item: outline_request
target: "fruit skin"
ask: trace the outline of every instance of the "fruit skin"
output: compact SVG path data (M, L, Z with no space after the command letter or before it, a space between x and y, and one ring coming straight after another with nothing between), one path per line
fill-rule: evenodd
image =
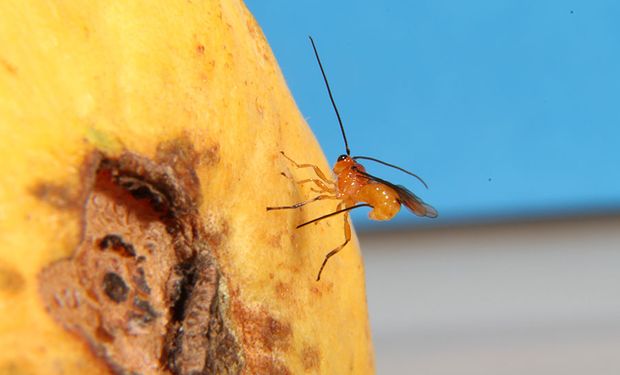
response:
M54 264L72 258L84 237L84 208L91 186L93 155L114 160L130 154L169 169L175 162L156 158L162 146L180 144L197 155L191 174L197 179L196 211L222 278L218 292L224 302L223 315L239 346L239 367L243 373L281 373L366 374L374 371L365 297L363 267L356 239L328 263L320 283L313 281L324 255L342 241L342 220L337 218L297 230L294 225L333 210L334 203L321 203L296 211L267 212L264 207L290 204L307 198L312 192L297 186L281 172L298 180L310 175L306 171L294 169L279 153L280 149L299 162L318 164L324 171L330 170L317 143L297 109L262 33L242 3L233 0L172 2L80 1L4 1L0 6L0 108L0 257L0 374L105 374L116 369L81 335L55 316L42 291L42 273ZM152 373L170 373L165 367Z

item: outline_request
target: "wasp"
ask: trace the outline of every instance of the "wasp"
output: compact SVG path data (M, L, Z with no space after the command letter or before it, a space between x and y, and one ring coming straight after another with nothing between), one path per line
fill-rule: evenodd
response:
M351 240L351 228L349 214L351 210L363 207L370 207L369 218L373 220L390 220L398 213L402 204L417 216L433 218L437 217L437 211L405 187L401 185L397 185L368 173L365 167L356 160L370 160L401 171L416 178L428 189L428 186L418 175L395 165L367 156L351 156L350 150L342 121L337 107L313 38L309 37L317 61L332 105L339 123L344 142L346 153L339 156L333 168L336 180L329 178L318 166L311 164L299 164L282 152L280 153L297 168L311 168L317 176L296 182L300 185L310 183L314 185L311 190L319 194L308 200L288 206L267 207L268 210L296 209L313 202L324 200L339 200L336 211L297 225L297 229L342 213L344 220L344 242L326 254L317 275L316 281L320 280L323 270L329 259L345 247Z

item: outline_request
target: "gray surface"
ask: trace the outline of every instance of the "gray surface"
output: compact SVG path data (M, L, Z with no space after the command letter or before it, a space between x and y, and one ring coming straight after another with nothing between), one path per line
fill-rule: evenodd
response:
M620 374L620 224L620 217L607 218L562 220L533 223L509 224L384 233L360 233L360 240L365 256L369 308L376 352L378 374Z

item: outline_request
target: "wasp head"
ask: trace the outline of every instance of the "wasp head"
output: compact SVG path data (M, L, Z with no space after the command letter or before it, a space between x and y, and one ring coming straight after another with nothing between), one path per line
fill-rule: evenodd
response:
M337 161L334 166L333 170L337 175L347 168L351 168L353 165L357 164L350 156L346 155L343 154L338 157Z

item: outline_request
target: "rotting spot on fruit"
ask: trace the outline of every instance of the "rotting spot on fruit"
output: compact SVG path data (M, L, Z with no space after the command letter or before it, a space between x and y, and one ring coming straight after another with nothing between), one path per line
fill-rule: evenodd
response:
M119 303L126 301L129 290L129 288L122 278L118 274L111 272L109 272L104 275L103 280L103 285L102 287L106 295L114 302Z
M147 323L159 316L159 313L152 307L148 301L135 297L134 300L134 304L135 308L144 314L139 315L143 322Z
M212 254L212 244L198 211L200 188L194 169L200 158L187 140L175 140L160 146L155 161L126 152L114 158L100 154L87 160L94 160L84 175L82 200L74 203L82 209L83 233L73 255L48 266L39 274L39 285L42 297L49 312L63 326L87 342L92 351L116 373L183 374L236 374L241 372L244 363L241 348L225 319L227 306L220 292L220 285L223 281L217 264ZM49 184L41 184L32 191L40 197L66 197L68 191ZM58 207L67 204L64 199L51 199Z
M151 290L146 280L144 269L140 267L139 266L136 270L136 274L134 275L132 279L137 289L137 291L141 292L143 294L147 295L151 293ZM143 257L142 257L138 259L138 262L144 261L147 258Z
M271 350L277 346L279 346L284 349L288 348L289 343L291 334L291 328L289 323L278 320L271 316L266 316L266 323L262 338L267 348Z
M320 355L319 351L315 346L305 345L302 350L301 357L303 366L306 371L319 369L320 365Z
M0 263L0 291L10 295L16 295L24 289L25 285L25 280L23 276L15 269L5 264Z
M31 193L38 198L43 201L58 209L64 210L71 209L77 209L79 203L77 202L76 195L68 187L52 183L40 183L31 188Z
M291 286L280 281L277 281L274 288L275 290L276 296L280 299L285 300L289 299L291 296Z
M290 347L292 336L292 329L288 322L273 317L266 309L258 307L256 308L247 306L238 302L233 301L231 305L232 314L240 323L243 335L241 336L245 346L253 347L252 353L246 353L246 368L248 373L289 374L290 372L282 359L273 353L286 352ZM233 292L234 295L239 292Z
M118 252L122 255L126 256L135 257L136 255L135 248L134 250L133 245L125 243L120 235L112 234L108 234L99 242L99 246L101 250L111 249Z
M220 149L218 144L215 144L208 148L203 151L201 159L201 163L205 164L206 165L215 165L220 162Z

